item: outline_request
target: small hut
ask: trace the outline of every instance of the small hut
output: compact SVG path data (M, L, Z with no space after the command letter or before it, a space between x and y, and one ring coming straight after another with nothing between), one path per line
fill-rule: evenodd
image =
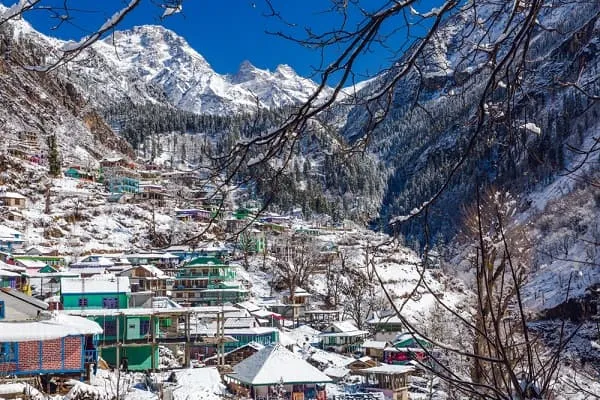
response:
M330 378L317 369L282 346L278 344L273 346L267 346L235 366L232 373L226 375L225 379L233 393L243 394L254 399L262 399L277 398L285 394L285 397L294 400L315 399L322 399L326 397L324 384L332 382Z
M353 374L362 375L366 377L365 388L366 392L382 392L386 399L397 400L408 400L408 395L409 377L415 370L414 366L398 365L393 365L384 364L370 368L354 371Z

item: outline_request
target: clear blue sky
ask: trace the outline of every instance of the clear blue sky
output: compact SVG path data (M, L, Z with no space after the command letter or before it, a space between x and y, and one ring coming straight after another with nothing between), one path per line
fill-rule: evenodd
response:
M235 73L242 61L248 60L260 68L275 69L278 64L290 64L300 75L309 76L314 72L313 67L318 67L321 59L319 51L306 49L285 39L270 35L264 32L283 30L302 34L304 27L310 27L318 32L326 31L336 26L340 20L338 14L322 12L332 4L327 0L272 0L273 4L286 20L297 24L297 28L291 28L276 18L264 16L269 10L264 0L186 0L183 4L183 12L161 21L162 12L151 0L143 0L142 5L124 20L119 29L146 24L161 24L183 36L212 66L218 73ZM58 20L49 17L45 11L31 11L25 16L36 28L47 34L66 39L80 38L86 31L98 26L119 7L124 4L124 0L71 0L68 4L81 10L71 12L72 19L55 30L50 29ZM363 57L357 67L356 72L362 75L371 75L385 65L390 53L382 48L373 48L371 52ZM423 10L441 0L422 0L418 9ZM363 5L383 4L381 0L364 0ZM394 39L397 43L403 40L406 32L399 32ZM45 0L41 4L63 4L62 0ZM340 50L332 47L326 57L334 57ZM351 23L358 20L355 12L351 17ZM3 0L4 4L12 4L15 0Z

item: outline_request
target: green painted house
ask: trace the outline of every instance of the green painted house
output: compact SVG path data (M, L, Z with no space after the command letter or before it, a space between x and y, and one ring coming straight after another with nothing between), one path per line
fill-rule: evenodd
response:
M61 302L65 310L74 309L119 309L128 308L131 291L128 277L103 276L99 275L98 277L82 278L65 278L61 279Z
M236 275L237 265L225 263L222 258L201 256L193 259L178 269L174 282L172 291L174 300L180 304L195 306L200 305L219 305L225 303L236 303L244 300L247 295L247 291L236 279Z
M159 332L159 319L153 319L148 315L139 315L134 311L137 309L127 309L116 312L107 311L106 315L89 315L88 318L96 322L102 327L104 332L99 341L99 346L101 349L101 357L111 365L116 365L117 361L115 343L122 343L120 358L121 361L126 360L127 368L134 371L143 371L158 368L159 354L157 346L153 346L150 342L150 338L151 332ZM144 346L144 342L149 343Z
M61 279L61 301L65 310L72 310L98 323L103 329L103 334L99 337L98 345L101 357L111 365L116 366L117 362L116 351L116 343L120 343L120 361L126 363L129 370L140 371L157 368L159 364L158 347L151 344L149 339L151 332L159 333L159 319L151 319L151 316L138 313L135 309L129 309L129 299L131 292L129 278L100 275L96 277L84 278L67 278Z
M94 181L96 178L96 173L91 171L87 171L77 167L70 167L64 172L64 176L76 179L81 179L90 180Z

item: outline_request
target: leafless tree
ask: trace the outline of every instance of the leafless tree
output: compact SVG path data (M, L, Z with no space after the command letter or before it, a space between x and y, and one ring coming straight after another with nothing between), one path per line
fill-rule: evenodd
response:
M414 335L424 337L434 345L435 351L422 346L430 361L421 365L444 381L447 391L481 399L521 399L548 398L552 394L565 348L578 329L566 333L563 323L556 335L558 344L550 349L544 342L541 336L533 333L529 326L533 319L524 306L522 293L528 255L526 237L517 225L509 223L514 207L514 201L504 193L493 191L477 197L476 203L465 211L465 240L469 240L472 246L471 264L475 297L472 307L473 312L466 314L452 307L440 296L435 297L438 309L442 309L446 316L445 323L461 331L461 342L454 344L438 339L431 330L416 325L405 317L402 310L405 303L398 305L394 302L376 268L376 273L383 289L396 314ZM417 285L433 293L426 279L420 279ZM469 367L468 373L455 367L466 362ZM565 301L569 298L569 281ZM514 252L514 248L520 248L517 256Z
M290 253L290 257L278 260L275 264L275 274L280 282L289 292L289 298L293 299L297 287L306 287L317 268L317 255L314 246L310 237L303 234L299 234L294 237L290 243L294 251Z

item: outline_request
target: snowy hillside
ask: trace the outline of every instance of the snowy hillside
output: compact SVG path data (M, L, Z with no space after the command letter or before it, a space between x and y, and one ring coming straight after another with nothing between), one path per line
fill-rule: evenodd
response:
M98 104L105 106L126 99L136 102L150 101L169 104L180 109L197 113L218 114L223 115L238 112L255 110L257 106L268 109L301 103L313 94L317 86L315 82L301 77L289 66L280 64L275 71L262 70L245 61L235 75L222 75L214 71L208 62L181 37L174 32L161 26L147 25L124 31L118 31L112 36L98 42L75 63L67 67L72 76Z

